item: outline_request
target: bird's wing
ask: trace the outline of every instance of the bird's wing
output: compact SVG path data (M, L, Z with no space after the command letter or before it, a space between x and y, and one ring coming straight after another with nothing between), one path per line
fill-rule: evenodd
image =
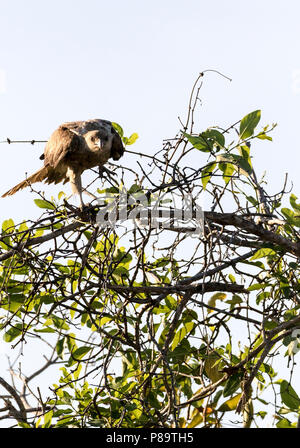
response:
M55 169L61 161L69 154L72 153L79 152L85 143L84 138L68 129L66 126L63 125L56 129L53 133L47 143L44 152L44 165L48 164Z
M90 120L64 123L63 126L79 136L84 136L87 132L97 130L105 137L109 139L111 143L111 156L114 160L118 160L123 155L124 151L124 147L121 139L117 131L115 130L110 121L101 119L92 119Z

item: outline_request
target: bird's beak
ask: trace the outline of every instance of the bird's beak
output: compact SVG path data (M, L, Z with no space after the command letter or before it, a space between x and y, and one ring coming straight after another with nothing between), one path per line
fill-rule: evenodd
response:
M98 148L101 149L102 149L102 140L100 139L96 142L96 146L100 147Z

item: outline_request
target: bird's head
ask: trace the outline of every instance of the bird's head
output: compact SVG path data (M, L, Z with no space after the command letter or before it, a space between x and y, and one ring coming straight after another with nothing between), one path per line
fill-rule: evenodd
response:
M90 150L94 151L98 151L103 149L108 140L108 136L98 130L92 130L94 131L89 131L84 137L88 146Z

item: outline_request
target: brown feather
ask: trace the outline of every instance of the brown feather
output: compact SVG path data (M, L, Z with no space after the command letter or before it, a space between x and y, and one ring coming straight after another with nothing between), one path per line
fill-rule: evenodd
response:
M111 151L111 156L113 159L114 160L118 160L123 156L124 152L124 148L120 136L115 132L114 136L113 137Z
M34 183L39 182L45 179L46 179L48 172L48 166L44 166L25 180L21 182L2 195L2 197L4 197L15 194L18 191Z

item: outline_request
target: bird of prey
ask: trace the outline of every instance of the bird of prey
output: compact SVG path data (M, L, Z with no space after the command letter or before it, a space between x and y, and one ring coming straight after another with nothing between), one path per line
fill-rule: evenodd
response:
M44 181L48 183L70 182L73 193L79 194L81 208L83 208L81 175L84 170L97 166L101 168L109 159L118 160L124 154L124 148L120 137L110 121L99 119L91 119L93 120L71 122L65 123L59 126L53 133L45 146L44 154L39 158L45 162L43 167L23 181L18 184L1 196L4 197L15 194L18 191L36 182Z

